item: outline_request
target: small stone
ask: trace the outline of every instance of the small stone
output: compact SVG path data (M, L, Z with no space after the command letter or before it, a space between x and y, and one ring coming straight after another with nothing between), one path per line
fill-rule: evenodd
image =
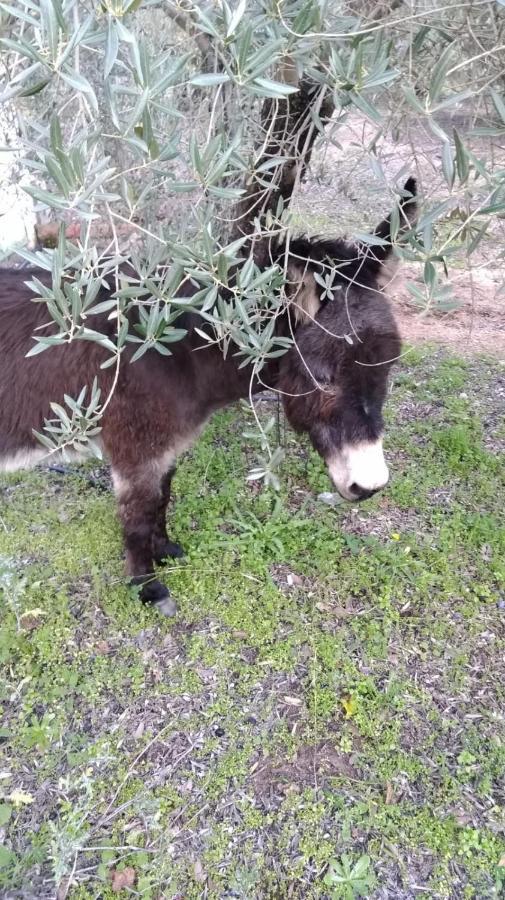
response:
M326 504L332 506L334 506L341 502L339 495L335 493L327 492L323 492L318 495L317 499Z
M225 734L225 730L221 727L219 726L215 728L214 733L216 737L223 737Z

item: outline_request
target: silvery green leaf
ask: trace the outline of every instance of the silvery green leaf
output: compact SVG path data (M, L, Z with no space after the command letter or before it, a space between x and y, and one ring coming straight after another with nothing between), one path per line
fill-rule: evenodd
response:
M455 174L451 144L447 141L442 144L442 169L447 184L449 188L452 188L454 184Z
M441 92L446 80L447 73L453 61L454 45L450 44L445 49L440 56L434 69L429 88L429 98L432 105L438 100Z
M33 96L41 92L51 81L51 77L45 78L37 82L30 87L20 90L19 95L20 96L25 98Z
M174 181L170 181L170 189L178 193L186 193L191 192L198 188L201 188L201 183L194 181L186 182Z
M190 79L190 83L196 86L205 87L215 86L226 83L230 81L230 76L226 73L202 73L194 76Z
M505 124L505 102L501 94L500 94L493 88L491 88L490 91L493 102L497 112L500 117L501 121ZM503 5L505 5L505 0L503 0Z
M0 9L17 19L19 19L36 28L40 28L40 21L27 13L27 11L19 6L13 6L7 3L1 2L0 5Z
M144 0L131 0L131 1L127 6L125 10L125 14L127 14L136 11L140 6L143 1Z
M382 238L375 234L371 234L359 232L355 234L355 239L360 242L372 246L389 246L390 242Z
M56 209L66 209L68 205L64 198L56 195L53 195L46 191L31 185L23 185L22 189L37 201Z
M22 247L16 250L17 255L36 266L44 269L47 271L51 271L51 263L50 259L45 251L34 252Z
M226 36L229 37L234 34L243 17L244 13L245 13L247 0L239 0L239 1L228 22Z
M228 199L226 200L236 199L240 198L245 193L245 189L237 188L227 188L217 187L210 185L208 188L209 193L221 199Z
M275 98L288 96L299 91L299 88L295 86L281 82L274 81L270 79L262 77L256 77L251 83L250 87L254 90L255 93L261 96Z
M44 57L33 47L25 41L21 39L15 41L8 38L2 38L0 41L0 45L32 60L41 63L45 65Z
M255 167L255 172L258 173L264 172L283 165L291 159L291 157L278 155L280 156L275 156L262 162L259 166Z
M380 124L382 121L382 116L378 108L374 106L359 92L351 91L349 93L349 97L352 103L373 121Z
M32 434L36 437L39 442L49 450L52 451L55 447L54 443L48 436L38 432L36 430L32 430Z
M98 103L94 89L90 83L82 74L72 70L66 70L61 72L61 76L65 82L78 91L85 93L95 110L98 111Z
M456 129L453 129L453 133L456 151L456 166L459 179L463 183L467 180L469 172L469 159L468 152L459 135Z
M105 55L104 70L104 77L107 79L116 61L119 47L119 40L117 27L115 19L109 18L107 33L107 39Z

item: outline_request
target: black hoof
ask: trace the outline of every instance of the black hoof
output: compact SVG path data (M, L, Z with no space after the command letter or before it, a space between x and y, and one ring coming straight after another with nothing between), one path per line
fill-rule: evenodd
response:
M158 580L153 578L149 580L145 578L136 578L132 579L132 583L138 585L142 585L139 596L142 602L156 607L164 616L174 616L178 610L174 600L171 598L169 590L163 583Z
M153 558L156 564L161 564L166 558L180 558L184 556L184 551L180 544L167 540L162 541L157 541L153 543Z

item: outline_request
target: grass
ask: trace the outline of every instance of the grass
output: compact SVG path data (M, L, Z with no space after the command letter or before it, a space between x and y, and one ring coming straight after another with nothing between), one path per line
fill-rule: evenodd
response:
M246 423L236 409L218 416L178 471L172 533L185 546L188 556L165 573L181 609L176 621L161 620L133 600L123 580L120 537L113 504L103 472L75 469L65 476L42 471L5 476L0 483L0 585L4 594L0 654L3 675L0 788L0 889L2 897L108 899L120 893L149 898L412 898L493 898L505 890L503 779L505 752L503 457L497 402L504 369L487 359L458 360L433 349L413 352L395 377L387 442L394 478L388 491L364 505L328 507L316 498L329 484L321 461L287 432L288 452L280 503L245 482L248 457L240 434Z

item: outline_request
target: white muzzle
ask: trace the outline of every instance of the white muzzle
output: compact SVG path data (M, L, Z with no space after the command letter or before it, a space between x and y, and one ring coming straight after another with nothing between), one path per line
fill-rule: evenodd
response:
M351 500L361 499L362 495L377 491L387 484L389 477L389 472L383 455L382 438L374 442L363 442L347 445L327 459L327 463L330 476L339 493L344 499Z

